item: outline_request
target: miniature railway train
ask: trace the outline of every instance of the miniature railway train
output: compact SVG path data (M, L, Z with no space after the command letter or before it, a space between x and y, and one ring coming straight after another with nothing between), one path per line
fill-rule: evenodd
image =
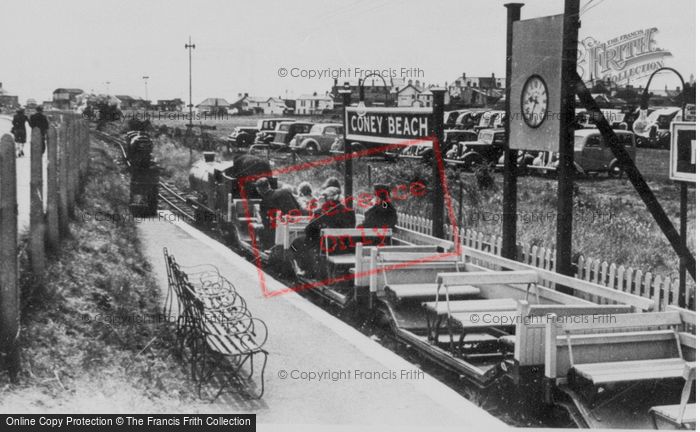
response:
M685 391L695 374L695 312L670 306L663 312L655 312L654 300L535 267L401 227L380 234L363 228L321 230L321 242L341 237L355 240L355 249L338 250L321 249L319 260L328 278L318 281L298 271L291 258L291 242L304 233L306 222L277 220L273 246L256 252L261 229L260 198L250 182L244 183L240 179L271 171L266 161L249 159L215 163L212 153L193 165L189 175L193 196L179 198L178 207L186 203L194 209L194 220L216 227L229 245L246 254L258 256L266 270L311 288L307 290L341 307L383 317L398 340L404 342L435 363L467 379L472 387L488 393L497 381L507 380L523 399L537 400L539 410L555 407L579 427L651 428L665 421L683 425L694 424L694 404L686 405L689 391ZM277 188L277 179L271 179L272 188Z

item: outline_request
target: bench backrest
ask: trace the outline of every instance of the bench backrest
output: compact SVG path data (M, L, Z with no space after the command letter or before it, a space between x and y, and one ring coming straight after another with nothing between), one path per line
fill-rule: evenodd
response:
M370 263L365 273L368 273L370 291L379 295L383 295L383 287L389 284L414 284L425 283L437 287L435 280L438 274L451 271L459 271L463 269L463 264L461 260L461 256L453 253L423 252L402 252L390 251L384 252L384 248L374 248L370 253Z
M628 305L602 305L568 304L564 305L558 304L532 304L521 300L518 304L518 315L521 319L516 322L515 335L514 358L518 366L524 366L543 365L545 358L545 333L547 320L553 313L558 317L568 317L572 319L591 320L595 317L603 317L613 314L633 313L633 308Z
M470 262L477 265L486 264L514 270L529 270L537 272L541 284L544 281L569 287L579 294L598 296L612 302L619 304L628 304L633 306L640 311L644 311L653 309L654 301L637 295L617 290L590 282L563 275L552 271L542 269L475 249L464 246L461 251Z
M249 216L253 217L257 214L260 205L262 201L261 199L248 199L247 212L246 211L246 206L243 199L231 199L232 218L231 222L236 222L239 217L241 218Z
M574 364L643 360L679 357L680 344L677 331L682 322L680 314L676 312L651 312L641 313L617 314L586 322L573 322L552 314L547 321L545 331L545 376L549 378L564 378Z
M284 250L288 250L292 241L302 234L303 234L308 223L308 219L304 218L289 218L283 215L279 210L276 215L275 224L275 245L279 245L283 247ZM297 219L302 219L301 221L297 221Z
M437 283L444 286L457 285L479 285L502 284L536 284L538 281L537 273L533 271L483 271L481 272L467 272L439 274L437 278Z
M348 229L330 228L321 229L320 237L321 241L321 253L327 256L341 254L354 254L357 244L380 246L387 246L391 244L392 230L387 228L352 228Z
M454 242L447 240L437 238L427 234L423 234L403 227L394 227L394 237L408 243L415 245L426 245L435 246L441 248L443 252L452 252L455 248Z
M371 267L371 257L372 249L377 249L377 246L368 246L361 243L356 245L355 255L356 254L354 267L355 271L354 287L365 287L369 286L369 276L368 272ZM420 252L436 254L439 253L437 246L431 245L393 245L380 247L381 251L394 252Z

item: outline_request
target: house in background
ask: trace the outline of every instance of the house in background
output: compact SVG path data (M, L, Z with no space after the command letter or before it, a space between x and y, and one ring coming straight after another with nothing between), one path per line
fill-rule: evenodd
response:
M365 106L394 106L396 102L396 92L392 90L397 86L403 87L403 81L389 79L386 83L380 79L369 78L362 86ZM346 90L344 83L339 83L337 79L334 79L334 83L330 93L336 107L342 107L343 99L341 91ZM350 100L351 104L358 103L359 101L360 86L357 84L349 85L350 95Z
M0 83L0 107L14 108L19 106L18 96L11 95L7 90L3 88L2 83Z
M84 93L83 89L73 88L58 88L53 91L53 96L52 103L55 108L60 109L74 109L77 105L77 96Z
M468 77L464 72L462 76L456 79L453 84L448 86L447 91L450 99L450 105L457 107L481 107L494 106L501 98L504 94L505 90L505 78L495 77L494 73L489 77Z
M263 114L269 98L254 97L246 93L240 94L239 92L237 101L230 105L229 112L235 112L238 114Z
M156 108L161 111L175 111L182 112L185 106L185 102L178 98L174 98L176 99L157 100Z
M284 100L278 97L279 98L269 97L263 109L264 114L273 115L282 115L286 113L287 107Z
M409 80L407 84L402 88L397 91L397 106L402 107L410 107L415 106L418 101L418 96L423 90L413 84L412 80Z
M295 114L302 115L319 115L324 113L324 111L328 111L333 109L333 98L328 93L320 95L315 92L312 94L304 94L298 97L296 100Z
M207 115L216 115L227 114L230 105L225 99L221 98L208 98L203 101L195 106L198 114Z

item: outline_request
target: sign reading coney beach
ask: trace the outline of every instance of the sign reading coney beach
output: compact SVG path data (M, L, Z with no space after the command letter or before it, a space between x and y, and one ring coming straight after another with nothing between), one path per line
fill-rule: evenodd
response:
M673 55L668 50L658 47L655 37L659 30L655 27L630 32L602 42L590 37L583 39L580 43L578 62L579 75L584 79L599 80L607 80L622 85L648 76L656 70L664 66L664 57Z
M369 108L347 107L345 122L348 140L352 140L384 144L391 144L430 137L433 133L433 108Z

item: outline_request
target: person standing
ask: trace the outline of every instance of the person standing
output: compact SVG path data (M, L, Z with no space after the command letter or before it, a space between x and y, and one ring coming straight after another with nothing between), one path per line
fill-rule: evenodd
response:
M20 107L17 109L16 113L13 117L12 124L12 132L16 146L16 153L17 157L24 157L24 145L26 142L26 133L25 124L30 120L26 117L24 109Z
M37 106L35 109L36 112L29 118L29 124L32 129L36 127L40 129L42 136L42 155L45 151L48 132L49 124L47 117L43 113L43 107Z

